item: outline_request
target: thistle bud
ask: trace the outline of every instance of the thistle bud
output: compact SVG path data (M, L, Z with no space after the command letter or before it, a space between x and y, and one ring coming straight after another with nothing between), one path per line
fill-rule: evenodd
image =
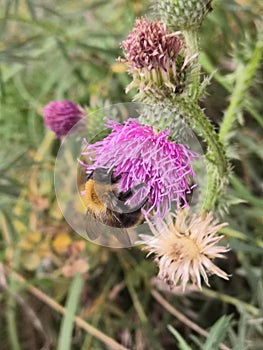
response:
M182 30L195 27L199 27L206 16L212 9L211 4L212 0L158 0L154 2L154 8L158 17L165 23L170 26L174 28Z
M81 106L77 105L70 101L64 100L66 101L52 101L47 105L43 109L43 116L45 125L56 134L56 137L59 138L66 135L71 129L74 126L85 116L85 111Z

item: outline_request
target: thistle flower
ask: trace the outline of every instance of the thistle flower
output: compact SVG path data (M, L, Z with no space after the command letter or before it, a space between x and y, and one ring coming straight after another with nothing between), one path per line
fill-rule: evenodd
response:
M215 274L228 281L228 275L214 264L212 260L216 258L224 258L223 253L226 253L229 249L223 246L216 245L223 237L215 234L227 223L217 224L217 221L213 220L212 213L206 214L203 212L199 217L195 215L187 218L185 211L181 210L176 215L172 214L167 215L165 219L154 226L150 222L149 224L154 236L144 235L139 236L143 239L139 243L145 244L145 250L149 251L149 254L155 254L157 263L159 266L159 277L174 287L181 281L184 291L188 281L192 281L192 283L201 289L201 277L209 287L208 275Z
M43 109L44 124L49 127L52 131L56 133L56 137L59 138L66 135L74 125L76 125L85 115L85 111L81 106L77 105L70 101L52 101L47 105Z
M125 55L125 59L118 59L128 64L128 71L133 76L133 80L126 90L128 91L134 87L139 88L141 94L150 95L152 92L157 97L161 97L166 96L172 93L178 93L182 92L183 80L183 75L182 71L185 66L185 62L179 55L183 47L183 43L176 32L169 34L165 25L160 22L150 22L143 18L137 20L134 28L128 36L126 40L121 43Z
M136 190L132 199L137 205L143 199L147 197L147 203L145 207L146 215L154 209L155 217L162 217L170 210L172 201L180 205L187 206L186 194L191 192L195 185L195 174L191 165L192 160L200 155L189 150L186 145L180 144L176 144L168 140L169 131L155 132L152 126L144 126L140 124L138 120L130 118L123 125L114 121L108 120L106 126L113 131L104 139L94 144L88 144L83 154L89 157L89 161L94 163L91 165L82 164L87 167L87 175L96 168L105 167L114 172L114 177L120 176L120 187L122 191L127 191L133 188L143 186Z
M154 9L157 15L163 22L168 24L177 29L186 29L195 27L199 27L206 16L212 9L211 4L212 0L158 0L154 2Z

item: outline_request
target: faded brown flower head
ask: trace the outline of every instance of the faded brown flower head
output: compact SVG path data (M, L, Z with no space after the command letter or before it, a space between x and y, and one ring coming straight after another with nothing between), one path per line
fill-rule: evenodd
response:
M217 221L213 220L212 213L207 214L203 213L199 216L194 215L187 217L185 211L181 210L176 215L172 214L169 215L155 227L150 224L151 230L155 236L141 235L141 243L145 244L145 250L149 250L149 254L155 254L157 263L159 267L159 272L158 276L172 286L175 286L181 282L184 291L189 280L201 290L201 276L208 287L209 286L208 275L215 274L228 281L228 275L214 264L212 260L216 258L223 258L225 253L230 249L216 244L224 237L216 234L227 223L217 224Z
M125 41L122 42L121 46L125 52L125 60L132 68L137 69L147 68L149 70L161 68L167 71L177 57L182 47L182 42L176 34L168 34L166 26L160 22L150 22L144 18L136 20L136 25Z
M125 59L118 58L122 62L126 62L128 66L128 71L133 77L133 82L127 87L127 91L133 88L138 88L141 93L154 94L160 97L166 96L170 93L181 92L182 84L182 71L186 65L186 60L179 55L183 48L183 43L176 32L169 34L165 25L160 22L149 22L146 18L137 19L134 28L128 36L126 40L120 44L124 51Z

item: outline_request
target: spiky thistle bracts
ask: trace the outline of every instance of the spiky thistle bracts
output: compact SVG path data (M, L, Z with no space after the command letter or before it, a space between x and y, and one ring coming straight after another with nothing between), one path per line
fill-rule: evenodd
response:
M211 6L212 0L157 0L153 2L153 8L157 18L161 19L162 21L176 30L184 30L198 28L206 17L208 13L212 11L212 7Z

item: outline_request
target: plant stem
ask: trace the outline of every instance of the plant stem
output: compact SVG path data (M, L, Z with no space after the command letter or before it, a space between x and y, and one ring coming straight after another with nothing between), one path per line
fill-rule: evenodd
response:
M219 140L218 135L200 107L194 102L192 103L188 101L182 101L178 107L181 113L183 114L189 125L193 126L200 135L206 142L208 147L207 155L206 156L209 163L208 165L207 178L207 188L205 200L203 207L207 211L211 210L215 203L217 195L221 189L222 185L226 182L228 173L228 164L223 144Z
M207 156L209 163L207 167L207 187L205 201L204 200L203 208L207 211L211 210L215 204L217 196L224 182L225 182L228 171L228 165L223 145L220 143L219 138L213 127L197 103L199 97L200 85L200 66L198 57L196 57L190 73L190 78L191 84L189 88L187 101L180 101L178 104L182 113L190 125L192 125L206 142L208 147ZM190 58L191 57L199 53L198 32L195 30L184 30L183 34L185 38L186 46L189 51Z
M222 302L234 305L238 309L242 312L245 310L255 317L259 316L260 310L255 307L238 299L228 295L215 291L211 290L212 289L203 288L201 292L204 295L211 298L215 298L222 301Z
M39 289L27 283L25 279L20 275L5 265L5 270L19 282L22 283L27 284L28 291L58 313L65 315L67 310L65 308ZM74 321L77 326L83 329L87 332L91 334L98 339L108 347L113 350L129 350L117 342L85 321L78 316L74 316Z
M218 134L215 131L213 127L206 116L198 105L194 103L189 104L189 101L185 101L180 104L180 106L189 124L196 128L197 130L206 142L208 147L209 160L217 166L219 175L224 176L227 170L228 165L223 144L219 140Z
M45 136L43 140L34 157L34 161L39 162L41 162L44 158L44 157L51 147L55 138L54 135L54 133L50 131L48 131Z
M210 74L213 74L213 79L219 83L227 92L231 93L232 91L232 86L226 81L225 77L221 76L217 71L216 73L216 69L211 62L207 56L203 53L202 52L201 59L201 65L206 72ZM253 116L255 120L263 127L263 120L260 114L254 106L249 100L246 100L242 102L244 105L244 109Z
M197 100L199 96L200 76L200 66L198 58L199 49L199 45L198 34L196 30L191 30L189 29L182 32L184 36L187 50L189 50L188 54L190 59L196 54L196 58L195 58L193 63L193 67L190 72L190 79L191 83L188 94L191 99L193 100Z
M16 279L11 275L9 279L9 285L8 289L12 292L8 294L7 305L7 321L8 337L10 344L11 348L14 350L19 350L21 349L16 321L17 321L17 314L16 301L13 296L13 295L18 288L18 284ZM18 265L20 252L16 249L13 256L12 264L15 268ZM4 271L4 267L2 264L3 269Z
M174 316L181 322L185 324L185 325L199 334L207 338L210 334L205 330L192 321L180 312L173 307L167 300L162 297L160 293L159 294L156 290L152 290L151 293L155 300L161 304L163 308L173 315ZM227 346L221 343L218 347L222 350L230 350Z
M261 36L257 42L256 46L248 63L245 67L242 63L239 65L236 72L236 84L233 91L228 109L226 110L223 121L220 128L219 137L220 141L224 142L232 128L236 118L238 112L242 107L244 99L249 88L260 63L263 53L263 40Z

